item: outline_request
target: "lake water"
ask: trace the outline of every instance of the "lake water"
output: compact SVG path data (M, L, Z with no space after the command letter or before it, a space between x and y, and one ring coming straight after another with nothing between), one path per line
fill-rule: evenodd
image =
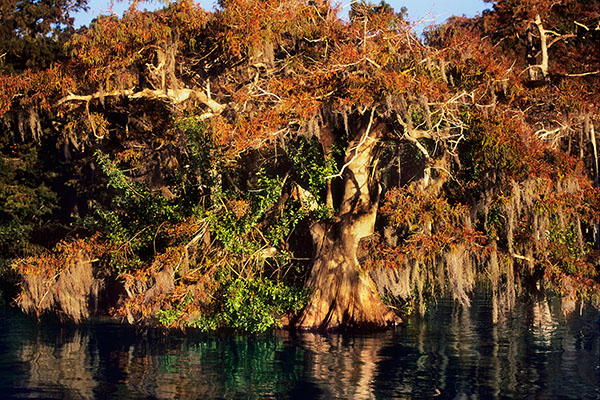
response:
M495 325L491 323L491 309L483 302L466 311L441 302L425 319L411 321L395 330L374 334L324 336L311 334L294 335L278 332L258 337L150 332L142 333L115 324L99 323L78 327L61 325L53 321L40 322L8 309L0 309L0 398L125 399L217 399L275 398L280 399L482 399L505 398L530 399L600 399L600 335L597 311L587 310L565 319L557 308L544 303L520 307L507 319Z

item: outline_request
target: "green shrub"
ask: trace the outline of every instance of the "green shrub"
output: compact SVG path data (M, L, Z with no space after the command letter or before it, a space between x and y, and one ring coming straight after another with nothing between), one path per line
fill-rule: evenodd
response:
M307 304L308 296L305 290L287 286L280 282L276 283L268 279L260 278L253 279L233 278L228 278L223 281L215 294L211 312L202 316L190 325L204 330L214 330L220 328L230 328L249 333L260 333L274 327L281 327L281 317L299 311Z

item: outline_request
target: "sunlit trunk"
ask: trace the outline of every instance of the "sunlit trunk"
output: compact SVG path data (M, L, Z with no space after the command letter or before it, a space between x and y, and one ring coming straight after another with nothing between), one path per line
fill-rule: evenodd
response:
M398 318L382 301L368 272L362 269L357 258L357 252L360 239L373 234L379 198L379 186L372 183L370 167L378 137L381 133L381 127L371 128L372 119L368 126L361 129L361 133L350 145L346 153L345 164L342 176L344 180L344 191L338 216L333 223L326 225L314 225L312 231L317 253L316 260L307 284L312 293L311 301L299 320L298 327L302 329L319 330L327 330L343 328L382 327L400 322Z

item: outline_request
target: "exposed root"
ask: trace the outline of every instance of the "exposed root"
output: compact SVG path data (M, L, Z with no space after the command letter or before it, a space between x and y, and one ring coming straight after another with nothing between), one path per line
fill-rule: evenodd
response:
M297 325L298 329L307 330L326 331L346 329L383 328L396 325L402 321L394 312L383 303L377 291L375 284L368 274L355 269L349 268L343 260L339 264L333 261L316 267L307 286L315 289L308 307L305 310Z

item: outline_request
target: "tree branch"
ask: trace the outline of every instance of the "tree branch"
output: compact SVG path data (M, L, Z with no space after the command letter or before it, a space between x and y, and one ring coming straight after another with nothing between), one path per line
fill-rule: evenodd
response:
M570 74L564 74L564 76L571 77L581 77L585 76L596 75L600 74L600 70L596 71L594 71L582 73Z
M373 107L370 115L370 119L367 127L363 136L360 142L353 148L348 151L354 151L354 156L346 163L341 168L339 173L332 175L326 176L325 179L331 179L341 177L345 169L351 165L358 156L358 152L360 148L366 141L369 135L370 131L372 127L373 120L376 107Z
M572 34L566 34L558 36L548 43L547 48L550 48L552 45L561 40L565 40L569 38L573 38L577 36L578 35L574 34L570 33Z
M88 95L77 95L70 93L66 96L59 100L56 105L58 106L64 103L74 101L86 101L88 102L94 99L100 99L101 97L128 96L134 94L133 89L128 90L113 91L108 93L98 92Z
M544 28L540 17L538 13L534 22L539 32L540 36L541 48L542 58L541 63L536 66L540 68L543 78L546 78L548 74L548 51L547 38L546 33L548 32Z
M133 89L113 91L108 93L97 92L89 95L76 95L71 93L58 101L57 106L68 102L79 101L84 101L89 103L91 100L98 99L102 97L126 97L130 99L150 98L153 99L164 99L176 104L180 103L193 98L197 99L211 110L211 113L204 117L207 118L221 114L226 106L217 102L210 97L209 86L207 86L207 93L201 90L187 89L177 89L157 90L146 89L136 92Z

